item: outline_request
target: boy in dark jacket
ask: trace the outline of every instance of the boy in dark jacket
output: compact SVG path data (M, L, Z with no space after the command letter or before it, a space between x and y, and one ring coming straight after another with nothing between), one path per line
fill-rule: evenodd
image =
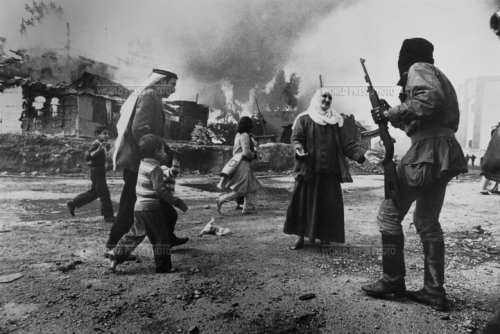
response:
M74 199L67 202L70 214L75 217L75 209L90 203L99 198L101 202L101 213L104 218L105 222L113 223L114 217L113 208L106 180L106 169L107 151L105 145L109 139L110 131L106 126L97 126L94 132L96 139L85 154L84 158L90 168L90 176L92 184L91 189L84 193L77 195Z

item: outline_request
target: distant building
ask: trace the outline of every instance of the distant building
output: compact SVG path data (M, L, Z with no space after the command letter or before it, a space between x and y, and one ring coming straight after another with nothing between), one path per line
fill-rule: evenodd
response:
M349 115L341 114L344 118L344 126L352 139L355 142L360 146L366 149L370 149L371 144L370 139L366 138L362 138L362 133L368 130L358 121L356 121L354 115Z
M254 127L252 131L257 137L261 136L266 138L267 141L281 141L285 143L289 142L289 138L283 137L282 134L288 127L290 130L294 120L298 113L294 111L262 111L261 113L264 119L264 123L258 121L254 118ZM291 136L291 131L286 131L288 135L288 132Z
M2 94L2 116L8 116L9 120L9 133L36 134L41 134L61 136L94 137L94 128L99 125L106 125L111 128L112 132L116 137L116 123L119 118L119 113L121 106L130 92L124 87L117 83L94 74L84 72L82 76L69 86L57 86L40 82L33 82L28 79L13 79L8 82L9 88L5 88Z
M482 156L489 142L490 138L491 127L500 121L500 76L493 76L489 77L480 77L466 80L465 84L457 86L457 94L459 102L460 112L460 124L456 137L466 154L475 154L478 158Z
M208 122L209 114L209 107L206 105L202 105L192 101L164 101L163 106L165 113L166 121L165 138L170 140L191 141L191 134L195 127L200 121L206 127Z

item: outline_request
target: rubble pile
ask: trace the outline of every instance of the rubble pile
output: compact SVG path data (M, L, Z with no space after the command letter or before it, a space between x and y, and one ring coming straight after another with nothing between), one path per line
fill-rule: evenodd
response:
M94 140L93 138L60 137L41 135L29 135L1 134L0 139L0 153L3 158L0 162L0 173L28 175L51 175L63 173L69 174L86 173L87 171L84 154ZM169 145L181 154L183 173L195 172L204 174L209 173L217 175L232 155L232 147L220 145L200 145L196 143L178 142L173 142ZM276 143L261 144L258 150L258 159L252 163L252 169L259 171L280 172L293 170L294 158L290 144ZM348 160L350 171L353 175L374 174L383 174L383 168L378 165L372 164L367 161L361 164ZM108 172L112 169L111 160L108 160Z
M347 159L350 173L354 175L380 174L384 173L383 167L381 165L372 163L366 161L362 164L360 164L354 161Z
M94 139L85 139L61 137L50 137L42 135L32 136L25 136L10 134L2 134L0 137L0 153L2 157L0 164L0 170L5 171L19 173L28 173L36 171L52 174L57 173L76 173L82 170L82 166L84 162L83 158L85 151L90 145Z

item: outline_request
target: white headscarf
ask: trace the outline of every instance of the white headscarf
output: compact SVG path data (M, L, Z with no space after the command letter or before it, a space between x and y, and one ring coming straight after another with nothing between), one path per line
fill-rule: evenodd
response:
M123 145L124 135L127 128L137 100L141 92L145 89L155 84L161 79L165 77L165 75L153 72L139 87L140 88L135 89L132 93L127 99L121 108L120 113L120 118L117 124L117 129L118 135L114 145L114 150L112 158L113 162L113 170L116 170L116 159L119 151Z
M310 106L306 111L302 113L297 116L292 127L293 130L299 118L305 115L309 115L312 120L317 124L323 126L327 124L338 124L340 128L343 126L344 120L342 116L330 106L330 108L325 111L321 109L321 100L323 93L330 93L325 89L320 87L315 93L311 100Z

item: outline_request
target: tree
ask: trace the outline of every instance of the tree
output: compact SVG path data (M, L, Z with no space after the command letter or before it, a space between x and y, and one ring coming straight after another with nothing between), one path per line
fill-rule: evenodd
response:
M299 91L299 87L301 79L295 74L297 73L292 73L290 77L289 82L285 84L284 92L283 92L285 96L287 108L294 110L297 106L297 98Z
M286 80L285 74L283 69L280 69L276 75L274 84L267 96L267 103L270 110L275 111L287 111L295 109L297 106L297 97L299 92L300 78L294 72L290 76L289 81Z
M285 110L286 103L284 93L285 88L287 83L286 80L284 70L280 69L276 75L274 83L271 89L267 99L268 105L271 110Z
M27 26L35 26L43 21L47 16L52 15L56 15L62 17L64 12L61 6L57 7L55 3L51 2L47 5L42 0L39 4L34 1L31 7L27 4L25 4L25 9L31 16L27 19L22 18L20 31L21 35L27 35Z

